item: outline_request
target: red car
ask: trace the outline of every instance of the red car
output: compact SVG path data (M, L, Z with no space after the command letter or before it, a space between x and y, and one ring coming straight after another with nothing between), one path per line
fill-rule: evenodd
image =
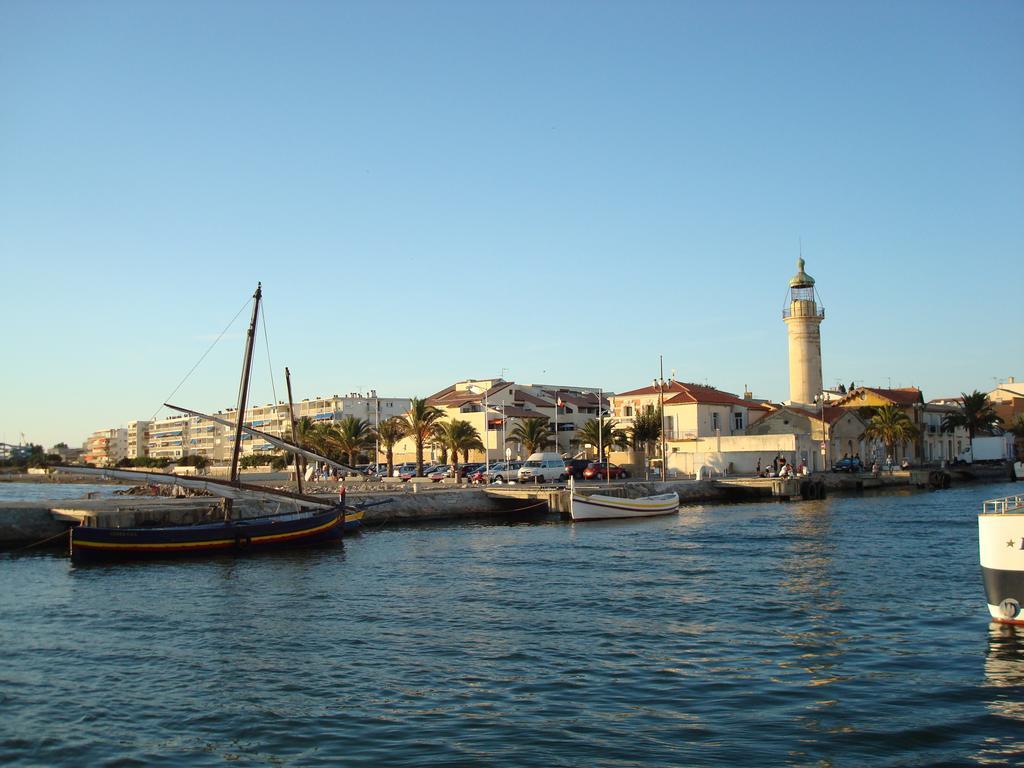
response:
M583 475L584 479L624 479L628 477L627 471L617 465L604 462L591 462L583 471Z
M431 472L429 474L425 473L428 478L435 483L440 482L451 475L451 465L439 465Z

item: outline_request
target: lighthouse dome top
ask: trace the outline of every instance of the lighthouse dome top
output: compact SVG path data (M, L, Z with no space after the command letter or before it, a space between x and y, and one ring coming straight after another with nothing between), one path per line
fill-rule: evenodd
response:
M789 284L791 288L800 288L813 287L815 282L813 278L804 271L805 261L801 256L797 262L798 272L790 279Z

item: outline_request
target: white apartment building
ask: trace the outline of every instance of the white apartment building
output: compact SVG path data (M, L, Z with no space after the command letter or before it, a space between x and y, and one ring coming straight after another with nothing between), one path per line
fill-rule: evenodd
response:
M151 457L177 459L192 455L203 455L216 464L230 462L234 436L233 428L199 417L179 415L153 421L149 428L148 452ZM335 422L347 416L355 416L368 422L372 427L392 416L399 415L409 409L409 398L380 398L374 390L366 394L354 393L345 396L317 397L294 403L296 420L307 417L316 422ZM291 433L288 404L282 402L253 406L246 409L244 424L273 436L288 439ZM265 440L243 432L241 439L241 456L261 453L275 453L279 450ZM234 423L238 412L234 408L215 412L211 415Z
M183 415L178 415L155 420L150 423L149 434L146 445L146 454L154 458L175 460L188 455L187 448L188 430L191 418Z
M151 422L146 420L136 420L128 423L127 430L127 445L126 454L127 458L132 459L144 457L148 455L148 444Z
M111 466L115 465L127 456L127 430L123 428L112 428L95 431L87 438L83 446L83 460L87 463L99 466Z
M547 420L557 442L557 448L552 444L547 448L569 456L579 450L578 430L589 420L597 417L601 388L545 384L519 384L498 378L488 379L471 379L458 382L426 398L427 403L442 410L446 419L459 419L467 421L475 427L485 446L487 461L503 460L507 456L524 458L522 445L507 442L506 439L518 421L531 418L543 418ZM415 456L415 442L410 436L395 445L395 461L412 461ZM439 447L429 445L425 447L425 461L436 460L440 454ZM471 451L471 460L484 461L484 452ZM607 398L602 401L607 408Z
M922 410L921 437L922 460L929 462L951 461L968 446L969 436L965 428L957 427L951 431L944 430L943 421L947 415L960 411L960 407L952 402L940 399L928 402Z

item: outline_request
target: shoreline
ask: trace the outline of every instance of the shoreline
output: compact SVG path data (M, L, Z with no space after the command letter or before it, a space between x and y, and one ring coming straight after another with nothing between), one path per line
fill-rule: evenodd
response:
M532 516L564 516L567 506L565 485L528 485L478 486L413 482L401 483L360 481L344 484L351 505L389 495L393 502L367 508L363 519L367 528L476 519L505 519L526 513ZM119 494L94 498L0 501L0 549L13 549L55 537L54 546L61 546L60 534L73 524L71 519L89 519L91 524L118 527L135 525L138 518L151 525L178 525L195 521L196 509L206 509L216 502L216 496L169 497L140 494ZM735 477L725 481L707 480L650 481L634 480L606 485L586 483L577 487L624 496L642 496L670 492L678 493L682 506L768 501L797 503L801 498L791 489L788 495L780 495L770 479ZM795 482L794 490L803 480L822 484L825 494L858 495L866 492L926 488L927 471L896 471L876 477L868 473L857 475L834 473L812 475ZM1 479L9 484L24 482L28 485L126 485L122 482L70 475L56 479L49 475L5 475ZM950 479L955 486L967 482L995 483L1008 481L1011 477L1004 467L975 468L971 471L953 471ZM306 494L328 497L338 495L338 482L307 485ZM263 479L262 485L289 485L286 481Z

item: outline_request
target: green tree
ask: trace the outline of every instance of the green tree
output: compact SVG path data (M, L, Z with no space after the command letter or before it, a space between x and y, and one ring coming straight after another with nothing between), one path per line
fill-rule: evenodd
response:
M391 417L378 425L376 432L377 438L385 450L387 466L387 477L392 477L394 461L394 445L408 434L407 425L401 417Z
M438 451L440 464L444 465L448 463L448 446L444 439L441 427L441 423L438 423L433 426L430 438L428 444L432 449Z
M1002 419L997 415L985 393L976 390L970 394L962 393L962 403L958 411L946 415L943 420L942 427L950 431L958 427L964 427L967 431L972 442L978 432L991 432L1002 425Z
M452 460L453 475L458 478L459 452L461 451L468 455L468 450L483 450L484 446L478 431L469 421L454 419L450 421L438 423L435 434L443 445L451 452Z
M663 421L661 407L648 406L635 416L630 432L630 436L633 448L644 451L645 455L650 455L654 446L661 437L662 425Z
M288 464L290 460L288 455L281 453L261 453L245 456L240 459L240 467L245 468L250 468L267 465L269 464L272 470L277 471L283 470Z
M427 403L425 399L413 397L410 402L410 408L403 416L406 426L408 435L413 437L416 448L416 476L423 477L423 459L424 445L432 437L434 425L442 419L444 414L440 409Z
M295 424L294 432L292 436L292 442L301 447L311 450L316 451L316 442L319 436L319 423L307 416L304 416L297 420Z
M374 441L374 434L369 422L352 415L342 418L337 424L333 433L336 446L348 456L348 466L355 466L357 454L362 450L372 445Z
M527 456L547 446L552 438L552 432L547 417L526 418L518 423L509 431L506 442L520 442Z
M204 470L209 466L210 462L209 458L202 454L194 454L192 455L184 456L175 463L180 466L192 466L199 470Z
M865 433L867 437L881 440L885 444L888 456L895 458L895 447L897 443L901 444L914 440L918 434L918 430L904 411L896 405L887 405L876 409L867 426Z
M628 435L623 431L615 428L611 422L602 417L600 421L596 418L588 420L580 429L578 433L578 438L581 442L592 444L596 449L599 445L606 455L599 456L599 460L605 460L613 446L628 447L629 443Z

